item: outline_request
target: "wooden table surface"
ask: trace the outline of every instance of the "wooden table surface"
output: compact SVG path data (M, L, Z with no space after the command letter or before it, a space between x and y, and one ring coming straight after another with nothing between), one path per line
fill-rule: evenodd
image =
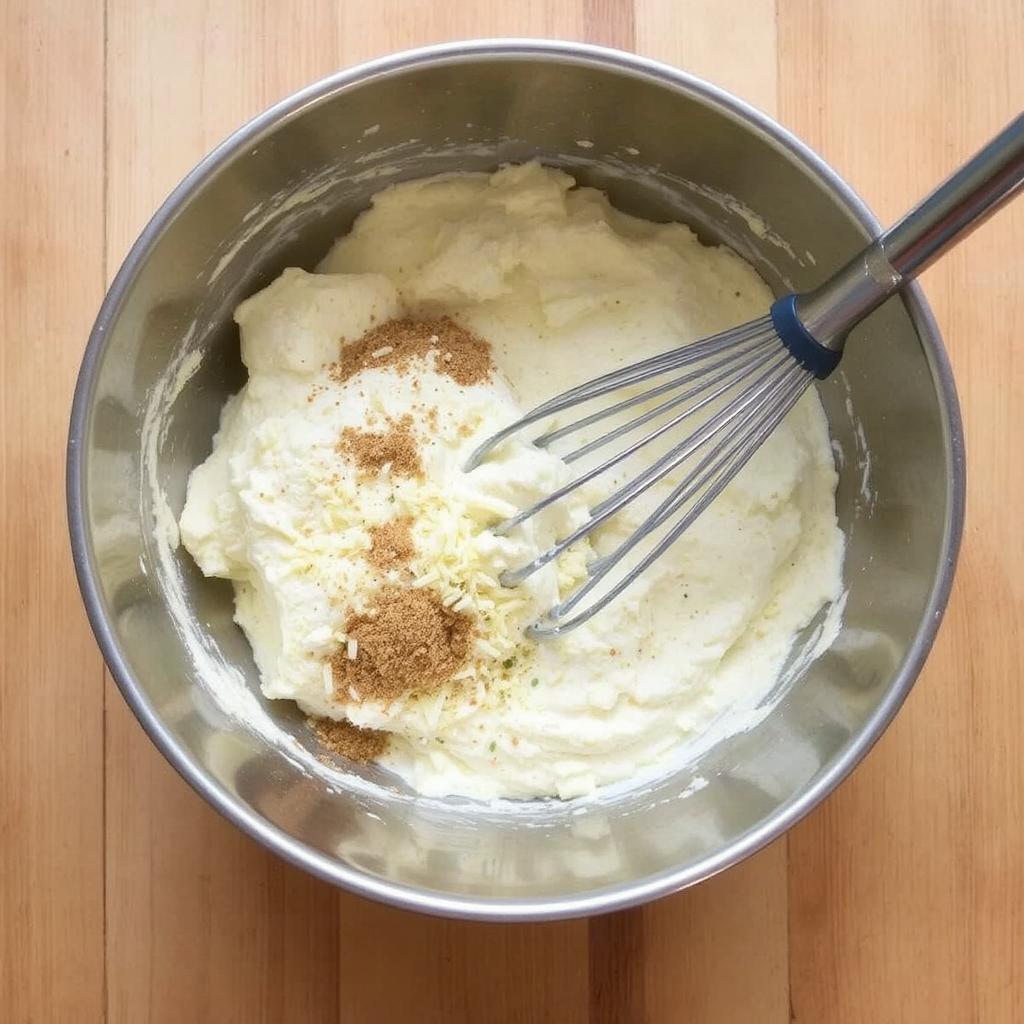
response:
M0 243L0 614L0 1020L7 1022L552 1022L1011 1022L1024 1020L1024 685L1024 456L1024 201L983 228L923 279L952 355L964 409L970 468L968 521L954 596L926 671L895 724L852 778L789 836L715 880L640 910L584 921L533 926L453 923L391 910L336 891L284 864L219 818L175 775L141 731L106 674L78 599L66 538L62 459L70 396L91 320L124 253L160 200L198 158L252 114L312 79L368 57L430 41L486 35L538 35L591 40L651 55L706 77L770 112L824 155L886 220L892 218L1017 112L1024 99L1023 0L741 0L529 0L498 4L462 0L243 2L207 0L9 0L0 7Z

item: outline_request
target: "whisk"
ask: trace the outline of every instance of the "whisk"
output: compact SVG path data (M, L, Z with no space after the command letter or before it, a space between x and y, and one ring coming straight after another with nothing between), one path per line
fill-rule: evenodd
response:
M579 463L607 446L621 445L612 455L587 467L569 482L493 528L502 535L617 466L660 437L673 442L666 452L590 510L589 518L529 563L503 573L501 583L512 588L592 533L668 475L685 469L685 475L627 538L589 564L585 581L527 630L535 638L557 637L581 625L618 597L697 520L781 422L813 380L826 378L838 365L849 330L1021 190L1024 179L1024 117L1023 113L938 188L815 290L778 299L763 318L600 376L549 399L475 449L465 468L471 471L508 437L582 404L610 396L608 405L534 439L533 444L545 449L606 419L636 410L633 416L562 456L567 464ZM658 540L616 580L613 571L650 536ZM664 378L638 393L636 386Z

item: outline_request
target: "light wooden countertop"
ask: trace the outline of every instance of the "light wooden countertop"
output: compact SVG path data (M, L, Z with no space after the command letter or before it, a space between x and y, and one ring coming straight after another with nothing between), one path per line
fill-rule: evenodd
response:
M11 0L0 15L0 184L3 188L0 263L0 650L0 1019L6 1022L491 1022L867 1022L1014 1022L1024 1015L1024 201L1001 213L923 280L950 349L963 404L969 455L968 521L954 596L927 670L894 725L849 781L785 839L709 883L645 908L599 919L540 926L488 926L430 919L377 906L329 888L281 862L222 820L174 774L141 731L106 674L80 605L65 537L63 452L71 391L91 321L122 256L157 204L197 159L249 116L310 80L367 57L436 40L487 35L542 35L593 40L657 57L708 78L773 114L823 154L888 221L1017 113L1024 99L1023 0L740 0L576 0L245 3L210 0L108 0L103 3Z

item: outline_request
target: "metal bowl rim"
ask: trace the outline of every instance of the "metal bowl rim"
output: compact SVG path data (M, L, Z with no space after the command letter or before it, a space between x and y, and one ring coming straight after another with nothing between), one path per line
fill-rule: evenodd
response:
M498 59L558 61L612 69L699 99L773 140L817 180L869 235L881 228L863 201L828 164L772 118L724 90L671 66L608 48L565 41L526 39L482 39L442 44L404 51L335 73L285 98L245 124L195 166L158 209L130 250L107 292L88 340L73 399L67 449L67 506L72 552L78 581L91 626L117 686L148 735L178 773L215 809L270 850L321 879L361 895L398 907L457 918L502 921L535 921L581 917L635 906L700 882L741 861L782 835L824 799L855 767L876 742L906 698L930 650L949 597L963 528L966 478L964 444L959 405L949 361L930 308L916 284L904 289L903 299L929 361L942 415L947 472L947 509L939 566L922 619L906 656L875 712L830 765L809 787L779 807L773 815L718 852L686 867L560 898L485 899L451 895L374 878L306 846L243 805L215 781L171 735L130 670L107 615L86 520L86 477L82 444L89 425L96 378L109 327L115 321L138 272L165 231L191 196L239 153L306 108L372 79L430 65Z

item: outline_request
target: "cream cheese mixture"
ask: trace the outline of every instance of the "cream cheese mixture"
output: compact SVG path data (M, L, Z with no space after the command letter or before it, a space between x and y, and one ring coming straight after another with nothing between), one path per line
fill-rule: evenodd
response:
M234 581L237 620L250 640L267 698L297 700L326 744L350 756L377 759L424 794L488 797L582 796L601 786L671 766L733 704L753 706L775 683L797 632L840 593L843 541L835 516L835 474L823 410L811 391L694 527L617 602L563 639L534 643L523 629L582 580L587 560L635 528L641 513L633 509L514 589L499 585L500 573L529 561L585 518L596 491L581 491L501 538L487 529L572 478L562 459L517 439L468 475L461 467L476 445L536 403L590 377L764 314L773 297L753 269L728 249L703 246L687 227L628 218L563 172L531 163L488 174L461 174L411 182L384 190L312 274L292 268L236 310L249 382L225 407L211 457L193 472L180 524L182 540L204 573Z

